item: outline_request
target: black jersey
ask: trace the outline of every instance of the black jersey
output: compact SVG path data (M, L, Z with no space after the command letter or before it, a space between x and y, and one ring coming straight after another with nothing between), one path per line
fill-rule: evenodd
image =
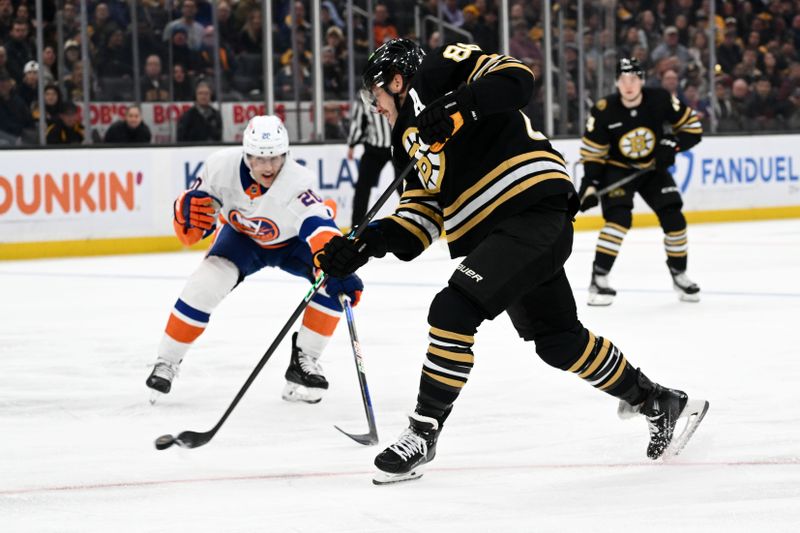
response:
M587 176L601 175L605 164L625 168L644 168L653 161L656 147L665 134L664 129L677 137L680 151L688 150L701 140L702 128L697 113L661 88L642 88L642 102L635 108L625 108L618 93L611 94L598 101L591 111L587 121L580 154Z
M530 100L533 87L533 74L523 63L508 56L484 53L478 46L458 43L446 46L427 55L414 77L392 132L393 153L398 168L403 168L415 157L418 172L405 180L405 191L394 214L379 223L390 242L390 249L401 259L411 259L420 253L444 232L452 258L468 254L498 222L527 209L544 197L559 194L576 195L562 156L551 145L545 136L534 129L529 118L520 110ZM464 83L470 84L482 118L464 126L446 143L442 152L426 154L429 148L419 137L415 120L425 106Z

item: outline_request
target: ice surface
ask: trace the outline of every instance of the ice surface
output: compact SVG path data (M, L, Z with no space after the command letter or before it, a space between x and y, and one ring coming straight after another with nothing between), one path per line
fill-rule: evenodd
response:
M628 359L657 381L711 401L710 412L681 456L666 464L651 464L644 455L648 435L644 419L618 421L615 400L538 360L532 345L519 340L505 315L482 326L477 337L475 367L440 440L437 457L420 480L381 488L371 485L373 456L406 427L405 413L413 408L427 340L427 306L457 265L438 244L410 265L391 259L371 262L361 273L368 288L355 312L382 445L363 448L333 429L334 423L353 433L367 431L345 324L339 328L323 360L332 387L320 405L291 405L279 399L290 343L286 339L216 438L203 448L156 451L152 444L159 434L211 429L305 292L305 283L277 270L267 270L242 283L217 309L206 332L187 357L171 394L152 407L144 383L170 308L201 255L188 253L0 263L0 532L174 532L605 531L798 531L800 527L800 412L798 408L800 304L800 220L690 226L690 275L703 288L701 304L680 303L671 288L658 229L634 229L629 233L610 281L620 294L610 308L589 308L584 303L597 233L579 233L567 267L584 325L618 343Z

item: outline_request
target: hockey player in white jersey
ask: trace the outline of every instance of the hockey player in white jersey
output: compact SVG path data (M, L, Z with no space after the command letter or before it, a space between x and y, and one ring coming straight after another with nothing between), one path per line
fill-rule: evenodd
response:
M313 189L314 174L288 156L288 135L282 122L276 116L257 116L250 120L244 132L243 148L224 148L208 157L200 176L187 191L181 194L174 204L174 228L179 240L187 246L213 235L214 241L205 258L188 280L169 317L165 331L157 350L157 360L145 385L159 393L168 394L180 364L191 345L204 331L215 308L243 279L265 267L277 267L289 273L313 281L315 276L312 257L333 236L341 235L333 220L334 212ZM329 278L324 287L313 297L305 311L301 327L293 334L291 360L285 375L287 382L281 397L288 401L319 402L328 384L318 360L338 324L342 309L338 296L341 292L350 297L353 305L357 304L364 285L356 275L343 278Z

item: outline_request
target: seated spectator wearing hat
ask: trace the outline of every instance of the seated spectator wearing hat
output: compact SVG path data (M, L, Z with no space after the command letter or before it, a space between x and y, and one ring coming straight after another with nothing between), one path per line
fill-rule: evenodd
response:
M182 64L189 74L193 76L199 69L201 62L199 54L188 46L187 35L187 31L185 27L178 25L172 28L171 44L173 64Z
M655 48L651 54L651 59L655 64L661 59L665 57L675 56L680 60L681 69L684 69L690 58L686 47L679 43L678 29L674 26L669 26L664 30L662 42Z
M44 88L45 115L46 125L48 126L54 122L57 117L62 104L62 99L60 90L57 85L53 83L49 83ZM39 117L38 101L34 101L31 110L34 121L38 121Z
M19 94L30 110L32 105L32 104L38 100L38 94L39 66L37 62L33 61L30 61L24 65L22 82L19 85Z
M81 61L81 50L79 42L74 39L69 39L65 42L64 49L64 64L66 72L68 73L72 72L73 66L77 63Z
M84 134L82 125L80 124L77 106L71 102L66 102L62 106L56 119L47 129L46 138L47 145L70 144L81 144L84 139Z
M104 143L129 144L146 144L151 142L151 133L148 126L142 121L141 108L137 105L131 105L127 108L124 120L119 120L112 124L106 132L104 139Z
M474 42L486 52L492 52L496 51L498 45L496 36L494 36L488 26L481 20L480 11L475 4L469 4L462 9L463 17L463 21L462 28L472 34Z
M195 88L195 104L181 116L178 123L177 140L181 142L220 142L222 137L222 121L220 113L211 106L212 90L208 83L200 81Z
M12 145L19 144L24 133L28 129L33 128L34 124L28 107L19 95L14 92L14 81L6 70L0 71L0 145Z

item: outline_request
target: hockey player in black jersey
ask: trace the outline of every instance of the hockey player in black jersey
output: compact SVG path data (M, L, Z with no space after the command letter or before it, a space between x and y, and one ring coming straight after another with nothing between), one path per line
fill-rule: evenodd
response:
M548 364L577 374L595 387L620 399L620 413L643 414L651 427L647 455L654 460L678 453L706 412L708 402L689 399L685 393L656 385L632 365L612 342L587 330L578 320L573 296L563 266L571 251L573 235L572 217L578 209L577 196L562 158L520 110L531 99L534 75L521 62L508 56L486 53L472 44L449 44L426 57L413 42L399 38L383 45L370 56L363 77L366 98L391 122L394 153L403 168L414 158L418 175L407 179L400 205L392 215L370 224L358 239L333 238L314 259L329 275L340 276L356 271L372 257L381 257L390 251L403 261L415 258L445 231L452 257L464 257L445 288L434 297L429 310L429 345L422 371L417 401L408 429L374 459L379 471L373 481L379 485L419 477L423 465L434 458L439 433L472 369L474 336L481 322L507 312L521 338L535 342L538 355ZM682 428L676 428L679 418L688 423Z
M655 213L665 234L664 241L668 268L673 280L673 286L682 301L698 302L700 288L686 276L688 252L687 225L682 210L682 199L678 188L668 169L674 164L676 152L687 150L701 141L702 127L695 112L662 88L643 88L644 72L635 58L622 58L617 65L617 92L599 100L592 109L586 125L581 153L585 173L580 187L581 211L598 205L598 190L612 185L639 169L653 168L639 177L612 190L600 199L605 224L599 235L590 285L588 304L604 306L612 303L617 292L609 286L608 275L620 250L622 242L632 223L633 196L638 192Z

